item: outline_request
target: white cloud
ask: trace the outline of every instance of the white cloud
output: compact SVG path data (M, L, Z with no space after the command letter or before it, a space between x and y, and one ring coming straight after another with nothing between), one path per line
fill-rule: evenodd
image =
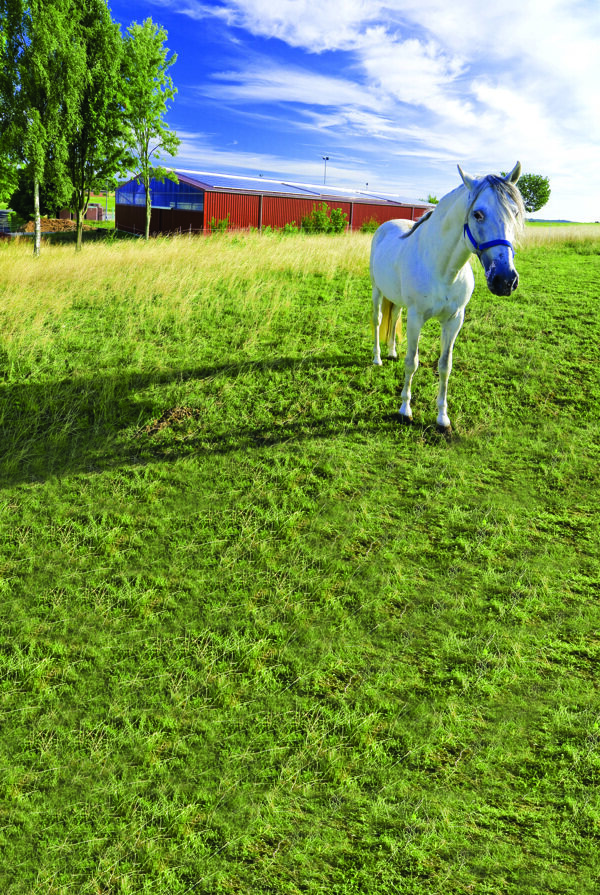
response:
M222 149L213 145L213 135L209 134L177 130L181 141L177 156L172 163L173 167L205 171L215 171L232 170L251 175L277 176L286 175L292 180L318 184L322 182L323 174L323 161L319 158L308 160L300 156L283 158L278 155L250 152L238 149ZM368 181L370 169L363 166L359 178L357 172L357 159L332 159L327 168L328 178L340 185L359 186L364 176Z
M325 3L308 0L229 0L223 6L210 6L210 14L226 19L228 23L245 29L256 35L279 39L294 47L300 47L314 53L337 49L352 49L365 22L374 21L380 13L381 3L370 0L343 0L343 2ZM207 11L206 4L194 2L188 4L191 13L196 8L196 14Z
M316 106L331 106L348 105L365 106L370 104L363 88L352 81L328 76L297 67L283 67L264 60L259 63L250 63L247 67L236 70L213 73L211 84L202 89L212 96L245 103L249 101L256 103L285 102Z
M453 5L439 0L339 0L330 4L317 0L232 0L208 3L198 0L154 0L196 20L212 17L260 37L277 39L307 54L302 64L289 65L255 57L207 79L210 95L264 115L267 104L288 105L286 126L325 132L336 147L360 144L360 154L367 160L381 154L381 165L420 159L429 176L444 169L441 187L454 186L454 162L459 160L473 171L509 169L519 157L525 169L549 175L554 192L548 210L551 216L568 216L560 197L577 205L587 220L599 217L594 193L598 191L597 161L600 148L600 23L596 0L506 0L502 5L482 4L480 0L458 0ZM340 76L323 74L314 55L339 50ZM300 161L270 159L269 169L291 174Z

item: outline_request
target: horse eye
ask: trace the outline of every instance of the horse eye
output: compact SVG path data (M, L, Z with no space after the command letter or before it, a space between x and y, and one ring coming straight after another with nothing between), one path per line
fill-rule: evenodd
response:
M484 215L483 212L479 211L474 211L474 216L475 220L480 222L484 219Z

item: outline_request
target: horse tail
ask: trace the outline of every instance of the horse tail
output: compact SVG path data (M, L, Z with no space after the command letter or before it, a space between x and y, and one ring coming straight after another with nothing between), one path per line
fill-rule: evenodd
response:
M388 344L392 336L392 315L393 303L384 297L382 304L382 318L379 330L380 343L384 344ZM402 333L402 315L399 315L396 322L395 333L397 339L401 341Z

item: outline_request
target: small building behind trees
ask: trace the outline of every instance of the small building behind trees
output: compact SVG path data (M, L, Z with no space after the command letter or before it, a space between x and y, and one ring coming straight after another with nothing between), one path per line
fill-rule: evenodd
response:
M316 207L325 202L329 208L340 208L346 215L349 229L360 230L363 225L372 221L380 224L390 219L401 218L416 221L432 207L429 203L389 194L275 180L265 178L176 170L177 183L166 178L163 182L151 179L151 211L150 234L165 234L181 232L206 233L216 229L281 229L288 225L300 226L302 219L310 215ZM139 179L134 178L116 189L115 223L117 229L133 233L144 233L146 200L144 187Z

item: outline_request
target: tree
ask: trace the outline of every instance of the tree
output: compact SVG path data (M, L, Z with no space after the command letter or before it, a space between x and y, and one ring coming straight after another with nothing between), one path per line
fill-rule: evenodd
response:
M3 36L0 45L0 155L25 168L33 183L35 227L34 252L37 257L40 253L41 233L39 198L40 185L50 178L54 183L58 202L66 201L72 189L66 166L68 137L77 108L79 91L85 71L85 62L73 37L75 14L75 0L0 0L0 30Z
M20 168L17 172L16 186L9 198L9 203L12 210L25 220L30 220L34 207L34 185L27 168ZM46 178L44 182L38 186L38 200L40 215L48 215L54 218L59 210L56 200L56 191L54 185L50 179Z
M544 176L536 174L522 174L517 183L517 187L521 193L524 203L526 211L530 213L536 212L540 209L548 202L551 192L548 178Z
M144 186L146 197L146 214L145 239L149 238L151 210L151 195L150 182L152 178L163 181L166 177L176 181L177 177L158 164L162 151L174 156L180 142L175 133L170 131L164 119L168 101L173 99L176 90L167 71L176 60L176 54L167 59L169 50L164 45L168 33L148 17L141 26L135 22L127 29L128 35L125 39L122 71L126 104L125 121L130 131L129 146L137 164L136 175Z
M16 187L17 181L17 166L11 156L12 154L6 140L6 132L9 126L11 101L14 94L14 79L12 67L6 65L8 45L7 27L8 23L8 11L5 3L0 3L0 201L5 202L10 196Z
M17 180L18 170L11 160L8 156L0 157L0 202L4 203L9 200L17 185Z
M544 176L536 174L521 174L517 183L517 186L521 194L525 208L528 213L532 213L538 211L548 202L551 192L548 178ZM506 172L501 172L502 176L506 176Z
M68 142L68 158L67 165L72 185L72 191L69 204L76 217L76 250L81 249L83 224L92 190L102 188L118 173L124 173L131 160L126 153L124 140L126 131L123 122L122 95L120 89L120 72L123 50L123 42L118 25L113 22L105 0L78 0L75 33L79 50L85 60L85 70L77 110Z

